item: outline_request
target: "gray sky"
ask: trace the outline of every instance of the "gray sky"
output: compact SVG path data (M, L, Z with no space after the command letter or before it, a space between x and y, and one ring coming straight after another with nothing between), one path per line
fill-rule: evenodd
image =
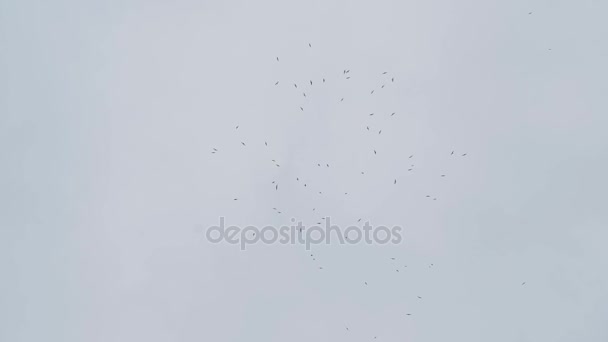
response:
M605 1L472 1L74 1L1 0L0 13L0 341L371 341L375 335L378 341L606 341L608 309L608 212L606 208L608 157L606 86L608 46ZM331 215L335 224L350 225L361 217L374 223L404 226L404 243L397 246L315 246L315 262L301 246L256 245L243 252L236 246L205 242L203 230L225 216L228 224L247 225L286 224L291 216L313 223L321 215ZM310 190L295 182L296 176L309 181ZM344 80L343 69L351 69L351 80ZM330 163L331 168L317 169L316 163ZM383 135L365 132L368 124Z

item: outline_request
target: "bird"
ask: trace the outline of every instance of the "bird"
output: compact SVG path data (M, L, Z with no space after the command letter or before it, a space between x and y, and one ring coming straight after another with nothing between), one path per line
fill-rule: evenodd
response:
M381 134L382 132L382 130L379 130L378 134Z
M374 90L372 90L370 94L373 94L374 92Z
M451 154L452 156L454 153L454 151L452 151Z
M265 146L268 146L267 142L265 142Z
M467 153L465 153L461 155L463 156L463 157L467 155Z
M410 155L408 159L410 159L415 155Z
M279 81L278 81L274 84L277 85L279 84Z
M375 113L370 113L369 116L373 116L374 114Z
M246 146L244 142L242 142L240 143L244 146Z
M237 198L232 199L235 201L236 201L239 199Z
M276 57L276 60L279 61L279 57Z
M394 181L394 184L398 183L397 182L396 178Z
M311 79L310 82L311 86L313 83Z
M325 83L325 78L323 78L323 83Z
M374 154L377 154L377 152L378 151L374 150Z
M294 83L294 87L297 88L297 84Z
M311 43L307 44L310 46L308 47L311 47Z
M300 107L301 111L303 111L303 107Z
M344 99L345 98L341 98L341 103Z
M392 112L390 116L394 116L396 113L394 111L393 114Z
M234 128L237 129L239 128L239 125L238 125Z
M383 71L383 74L387 74L386 70L384 73Z
M526 284L526 282L524 282L521 284L522 286Z
M391 82L394 82L394 78L393 79L392 77Z
M303 96L306 97L305 91L304 93L303 91Z

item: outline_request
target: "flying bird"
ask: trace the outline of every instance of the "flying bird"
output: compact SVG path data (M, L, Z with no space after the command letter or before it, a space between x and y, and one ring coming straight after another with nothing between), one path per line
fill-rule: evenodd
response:
M278 81L274 84L277 85L279 84L279 81Z

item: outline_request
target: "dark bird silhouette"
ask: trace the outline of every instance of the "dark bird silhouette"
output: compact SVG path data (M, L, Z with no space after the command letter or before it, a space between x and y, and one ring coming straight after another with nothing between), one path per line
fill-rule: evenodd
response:
M370 94L373 94L374 92L374 90L372 90Z
M394 111L393 114L392 112L390 116L394 116L396 113Z
M239 125L238 125L234 128L237 129L239 128Z
M244 146L246 146L244 142L242 142L240 143Z
M309 44L308 44L310 48L311 46L310 42Z
M410 159L415 155L410 155L408 159Z
M383 74L387 74L386 70L384 73L383 71Z
M314 84L313 83L311 79L310 81L310 85Z
M377 152L378 151L374 150L374 154L377 154Z
M452 156L454 153L454 151L452 151L451 154Z
M396 178L394 181L394 184L398 183L397 182Z
M279 57L276 57L276 60L279 61Z
M268 146L267 142L265 142L265 146Z
M294 83L294 87L297 88L297 84Z
M325 78L323 78L323 83L325 83Z
M467 153L465 153L461 155L463 156L463 157L467 155Z
M394 78L393 79L392 77L391 82L394 82Z
M278 81L274 84L277 85L279 84L279 81Z
M300 107L301 111L303 111L303 107Z

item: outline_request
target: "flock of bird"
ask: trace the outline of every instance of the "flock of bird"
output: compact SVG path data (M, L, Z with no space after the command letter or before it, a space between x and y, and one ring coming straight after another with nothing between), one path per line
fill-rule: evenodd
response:
M350 69L344 69L335 77L320 77L318 81L308 80L305 85L286 80L274 80L274 87L280 87L284 84L292 84L291 91L301 92L302 99L310 102L312 91L315 87L322 87L331 82L342 79L343 81L350 80L354 75ZM303 173L291 179L292 184L286 185L287 191L293 191L294 186L322 195L325 189L315 188L310 176ZM377 96L377 90L381 91L396 83L396 77L383 70L378 76L380 79L379 88L369 89L367 96ZM315 205L313 207L301 210L307 210L318 218L310 222L321 226L329 216L316 210L322 205ZM369 120L382 116L390 120L397 115L398 111L391 111L385 114L374 112L366 114ZM467 153L450 149L445 151L445 156L449 158L467 158ZM265 140L261 146L250 146L244 141L237 139L236 143L240 143L243 148L259 148L270 149L273 144ZM407 173L412 173L416 167L414 154L404 156L408 161ZM388 261L396 272L404 271L407 265L396 265L397 259L393 257ZM314 263L319 271L323 271L324 267L319 262L317 256L309 251L310 260ZM295 105L296 115L306 115L306 108L305 104L300 103ZM329 162L315 162L311 167L327 169L332 168ZM282 189L281 185L276 179L271 182L272 190L279 193ZM383 133L382 129L373 130L370 123L364 127L365 132L373 132L379 135ZM272 211L277 215L284 215L284 210L272 206ZM276 159L270 159L271 163L278 169L282 166ZM425 199L436 201L438 197L426 194ZM323 199L317 196L313 199L313 203L319 204ZM338 103L344 102L345 98L338 95L335 99ZM398 178L392 178L389 184L398 185ZM220 149L213 147L210 153L215 154L220 153ZM375 157L380 152L374 148L369 148ZM338 192L327 191L328 196L337 196ZM437 177L446 178L446 173L438 173ZM404 312L404 316L412 316L413 312ZM276 57L276 63L281 63L281 59ZM233 197L233 201L238 201L240 197ZM360 223L363 219L357 217L356 221ZM368 282L364 280L363 285L368 287ZM298 234L304 234L303 230L299 229ZM308 48L313 49L312 44L308 43ZM358 171L362 175L366 175L365 171ZM238 124L234 129L238 131L240 126ZM427 268L433 268L434 264L430 264ZM422 300L422 296L417 296L417 300ZM349 190L342 195L349 195ZM345 235L344 237L347 241L349 237Z

